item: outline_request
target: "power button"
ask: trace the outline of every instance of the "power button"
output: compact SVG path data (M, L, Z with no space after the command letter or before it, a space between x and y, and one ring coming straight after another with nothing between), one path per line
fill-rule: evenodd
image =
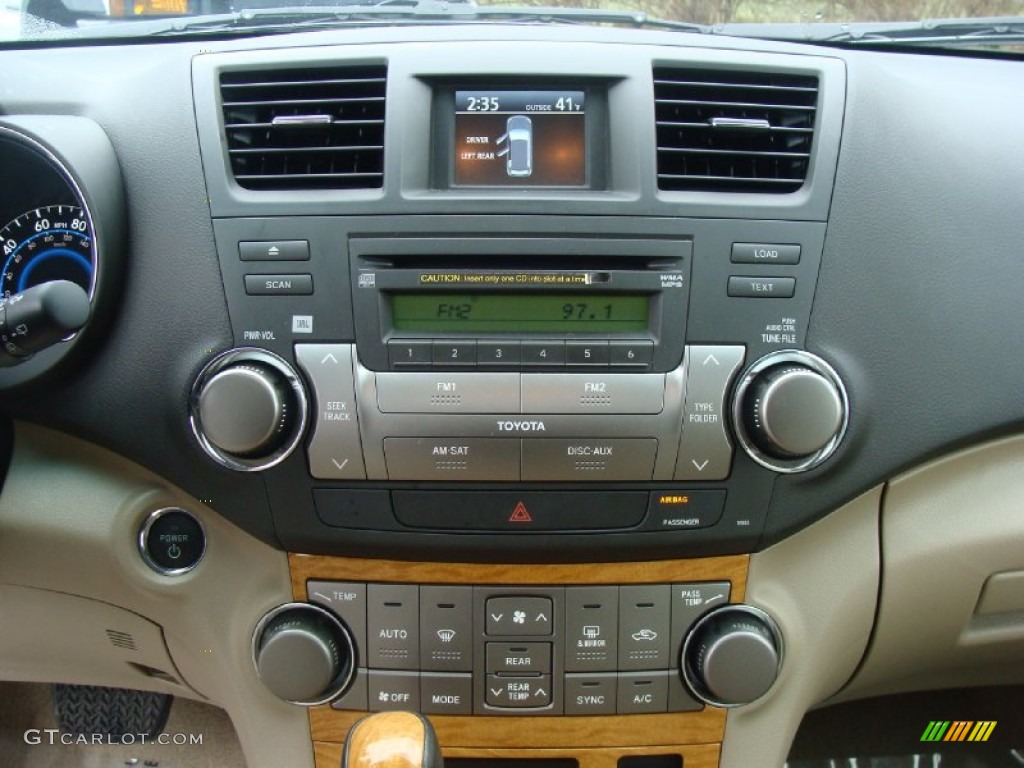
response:
M152 569L164 575L179 575L192 570L201 560L205 551L205 533L199 521L191 514L179 508L163 508L150 514L139 531L139 547L142 558Z

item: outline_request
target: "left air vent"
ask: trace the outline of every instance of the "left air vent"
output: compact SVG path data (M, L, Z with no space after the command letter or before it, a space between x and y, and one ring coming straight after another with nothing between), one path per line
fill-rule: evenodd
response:
M286 69L223 72L220 79L224 124L232 172L238 185L252 190L371 189L383 186L386 69L383 65L362 67Z

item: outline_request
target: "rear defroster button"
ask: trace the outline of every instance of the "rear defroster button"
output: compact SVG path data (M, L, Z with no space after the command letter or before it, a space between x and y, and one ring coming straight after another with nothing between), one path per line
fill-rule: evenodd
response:
M140 530L138 543L142 558L152 569L164 575L179 575L192 570L201 560L205 551L205 535L202 526L194 516L179 508L166 508L155 511L148 517Z

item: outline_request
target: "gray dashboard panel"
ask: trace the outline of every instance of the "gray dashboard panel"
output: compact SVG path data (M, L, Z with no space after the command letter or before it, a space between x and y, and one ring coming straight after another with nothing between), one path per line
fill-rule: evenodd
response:
M284 532L289 543L316 552L344 535L313 536L312 501L290 499L289 484L305 477L297 462L260 478L219 470L206 461L189 436L185 417L187 390L203 362L234 342L218 262L211 216L312 214L451 213L594 215L771 219L777 228L812 221L825 245L806 346L831 362L845 379L853 402L849 436L837 455L814 473L777 480L763 544L782 538L893 473L959 445L1020 428L1024 407L1020 384L1024 368L1014 327L1024 275L1020 246L1024 232L1024 149L1019 138L1024 77L1018 62L925 55L841 51L793 45L617 30L430 28L296 35L291 38L0 51L0 111L88 115L108 133L122 167L128 210L129 242L123 294L107 340L78 372L47 388L4 401L4 412L87 438L136 459L267 541ZM618 190L584 197L562 193L466 201L462 193L432 194L424 162L413 141L428 88L414 76L413 60L424 61L423 75L451 74L444 51L514 50L522 46L539 53L538 71L553 63L567 40L584 43L580 74L611 78L624 75L609 53L628 52L623 62L728 61L758 66L783 60L827 70L847 101L819 136L839 158L833 194L830 173L818 167L814 199L765 207L723 199L711 204L682 195L654 194L649 130L632 124L637 114L650 115L644 83L626 80L610 118L612 130L629 139L612 172ZM284 203L245 200L222 181L218 143L202 162L199 148L216 140L214 90L204 80L229 49L250 62L340 56L386 57L399 83L397 111L415 114L391 126L389 163L400 163L382 195ZM716 343L714 321L691 321L691 340ZM267 496L296 510L273 529ZM752 223L734 221L738 234ZM459 44L432 46L440 38Z

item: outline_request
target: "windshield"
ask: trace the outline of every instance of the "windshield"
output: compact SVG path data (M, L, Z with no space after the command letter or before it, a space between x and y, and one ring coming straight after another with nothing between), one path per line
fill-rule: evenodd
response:
M663 28L703 34L737 35L832 44L988 48L1020 52L1024 33L1024 0L307 0L61 0L0 0L0 40L57 40L73 38L138 37L173 34L267 34L359 24L368 25L481 22L605 24Z

